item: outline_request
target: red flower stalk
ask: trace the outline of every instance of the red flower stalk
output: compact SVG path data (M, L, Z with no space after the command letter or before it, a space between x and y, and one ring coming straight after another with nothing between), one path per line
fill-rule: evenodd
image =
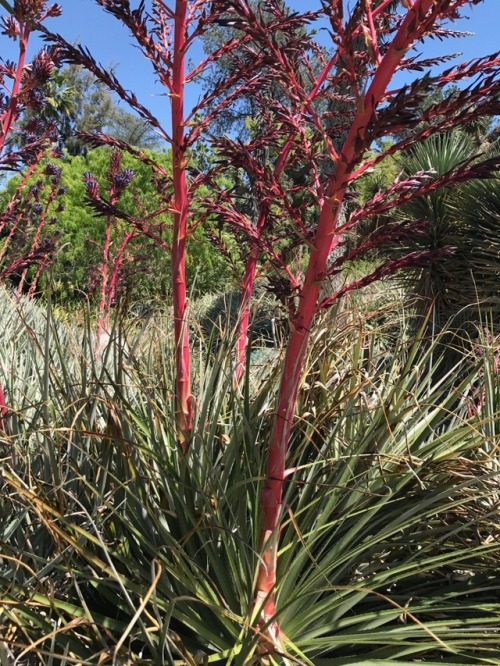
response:
M257 224L239 210L235 198L224 192L211 207L219 220L225 219L239 237L245 239L249 248L241 322L246 326L246 311L257 258L259 254L282 276L273 280L274 289L287 305L291 329L277 401L261 503L261 538L254 612L265 642L279 647L281 629L276 594L279 534L283 511L282 500L286 476L294 472L285 467L305 355L315 315L348 292L407 267L418 266L429 260L429 253L413 253L379 267L376 271L321 298L320 292L327 277L340 271L343 264L358 255L344 250L332 261L332 252L343 250L345 234L371 213L385 211L435 189L472 177L483 177L498 167L498 160L462 166L434 181L427 173L393 184L386 196L375 198L361 209L352 211L347 195L355 180L377 162L437 131L446 130L475 115L499 113L499 57L493 56L463 66L392 92L388 85L398 69L419 69L417 59L405 57L410 47L429 34L447 35L440 22L453 17L466 0L416 0L406 3L403 15L395 15L390 2L360 4L346 17L342 1L334 0L324 10L330 21L337 51L327 62L316 47L297 46L291 29L279 44L260 14L248 21L247 3L231 2L240 29L252 38L253 48L267 65L256 94L263 115L269 118L266 141L275 154L275 167L255 163L250 145L224 140L218 146L224 161L252 175L259 188L260 214ZM476 75L475 83L458 94L445 94L445 99L422 112L418 110L424 88L430 85L441 88L451 81L465 80ZM420 232L422 224L384 231L361 245L360 252L401 237L403 233ZM365 157L374 141L405 129L411 135L375 157ZM305 276L293 269L291 252L298 246L309 249L309 259ZM281 86L284 98L277 104L268 93L272 86ZM239 354L241 373L242 353L246 343L240 328ZM295 184L294 172L301 166L304 183ZM309 57L312 52L319 57L320 73ZM294 54L300 53L301 68ZM265 6L279 6L271 0ZM423 61L426 67L435 62Z
M44 174L50 177L50 190L45 203L36 203L32 207L34 217L38 216L37 226L33 237L31 241L31 250L35 252L41 248L45 241L42 235L46 227L50 221L55 222L55 218L49 219L50 211L60 192L60 186L61 168L50 162L44 168ZM46 259L39 264L37 271L28 291L28 296L32 296L36 290L38 280L42 271L46 268L49 258L47 255ZM22 272L16 293L20 296L23 291L27 276L28 270L26 267Z
M47 221L47 210L28 215L27 201L32 198L30 193L24 201L24 189L50 144L58 139L54 123L42 121L35 113L46 103L42 88L58 63L58 53L53 50L42 49L28 66L26 58L29 40L33 30L45 18L60 15L60 7L55 4L49 5L43 0L15 3L12 8L6 3L1 4L13 14L2 19L4 35L18 43L18 56L16 62L0 63L0 171L24 171L15 193L0 216L0 232L3 238L0 262L4 263L0 270L0 277L3 279L21 270L19 291L23 288L26 278L27 268L34 263L45 265L54 248L53 244L42 237ZM19 122L25 111L31 111L35 116L21 127ZM38 217L38 223L32 237L33 216Z
M100 186L93 175L88 172L84 173L85 187L90 204L100 212L103 205L105 206L105 230L102 245L102 261L98 268L97 280L99 292L96 339L96 350L98 350L103 333L109 333L109 328L111 311L117 300L121 286L120 282L125 278L125 264L127 260L127 249L138 232L136 225L131 225L127 230L120 229L117 216L113 214L125 190L133 179L135 174L132 169L121 169L122 153L115 147L110 155L110 164L107 177L108 183L108 201L104 204L100 194ZM113 251L113 246L118 246L117 251Z
M244 81L245 91L258 87L257 76L252 84L248 83L251 72L255 73L252 62L246 62L238 73L218 82L214 89L194 108L187 111L184 104L185 88L188 83L202 74L205 68L239 44L249 40L245 35L231 40L208 56L189 72L186 67L188 51L195 39L201 36L210 24L217 21L225 12L230 2L212 2L208 10L205 0L180 0L154 3L149 15L143 2L133 11L129 4L116 0L95 0L98 4L124 24L132 34L145 57L149 60L157 77L167 90L171 107L168 128L143 105L134 94L126 90L113 74L100 67L84 47L75 47L58 35L44 31L46 39L56 44L61 50L66 61L83 65L115 93L156 130L172 149L172 174L156 166L153 160L131 147L103 135L90 139L93 143L119 146L153 167L162 203L161 211L149 212L143 220L127 218L143 233L156 240L160 246L170 253L171 263L176 366L175 389L178 439L182 450L186 452L190 441L194 412L191 390L191 363L190 359L186 267L187 242L197 225L197 220L192 221L193 198L205 179L189 178L187 171L193 147L220 112L240 94L238 81ZM155 217L166 212L172 216L172 244L167 245L157 227ZM127 219L113 204L102 199L93 201L94 207L104 213Z
M185 133L184 94L186 79L186 64L188 13L188 0L177 0L175 10L171 89L172 137L172 171L174 194L172 202L173 214L172 273L176 375L177 420L181 445L185 453L188 444L193 423L193 401L191 393L191 360L189 338L186 268L186 242L188 230L188 217L189 201L186 169L187 161Z

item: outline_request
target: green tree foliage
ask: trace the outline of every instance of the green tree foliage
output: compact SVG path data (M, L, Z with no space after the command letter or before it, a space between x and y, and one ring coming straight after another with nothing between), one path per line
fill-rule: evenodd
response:
M96 214L88 204L83 174L87 172L92 173L105 191L107 174L109 166L109 149L100 148L89 151L86 155L67 156L52 161L62 169L61 186L66 190L59 198L60 205L52 226L59 236L59 249L49 275L44 276L40 286L48 285L49 279L54 296L63 303L68 303L87 295L91 290L94 274L102 258L102 242L105 226L104 218ZM166 298L170 292L169 258L152 241L138 235L131 247L135 258L128 275L124 277L132 299L161 297ZM192 237L187 267L189 282L192 293L197 295L226 289L231 285L232 273L225 259L205 236L203 228L199 227ZM125 152L121 163L124 169L132 169L135 175L132 183L123 194L120 207L130 215L155 210L158 203L158 196L152 177L151 169ZM171 237L169 215L165 213L154 222L161 230L164 238L168 243ZM20 177L13 177L0 195L0 205L16 188ZM170 164L169 153L152 152L156 161L166 166ZM123 233L123 222L117 222L116 234ZM31 180L37 181L41 176L36 173ZM228 237L226 245L232 243Z
M401 171L401 167L393 157L387 157L368 172L355 183L355 199L365 203L378 194L383 192L388 189L395 180ZM372 233L376 231L384 225L390 222L390 217L383 214L369 217L362 221L356 231L356 239L361 240ZM390 145L391 141L386 141L383 146L379 147L382 152ZM372 150L372 155L375 157L380 153L376 150Z

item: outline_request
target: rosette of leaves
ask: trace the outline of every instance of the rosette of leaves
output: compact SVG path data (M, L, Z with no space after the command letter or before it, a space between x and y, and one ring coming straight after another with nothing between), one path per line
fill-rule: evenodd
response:
M498 174L490 179L470 181L457 192L456 200L449 204L457 218L462 220L463 228L462 236L463 242L461 258L465 269L461 281L458 274L453 286L458 303L464 308L468 303L478 305L480 309L493 312L496 323L500 320L500 300L498 292L498 286L500 279L500 178Z
M480 311L494 311L497 322L500 314L500 303L498 297L498 282L500 278L500 178L493 173L486 178L476 178L465 183L456 183L446 187L439 187L425 196L417 198L402 207L397 214L398 219L421 221L423 225L421 234L409 236L396 252L423 250L439 251L449 247L452 251L443 256L436 253L426 266L406 272L403 279L410 292L420 299L423 311L433 303L435 324L440 327L453 316L457 322L478 321ZM494 158L498 151L493 145L485 152L470 134L458 130L430 137L399 157L400 165L407 176L424 172L437 179L450 172L465 168L479 159Z
M9 658L42 660L48 650L58 664L105 662L111 654L116 663L245 665L298 663L313 666L441 664L498 663L498 596L498 485L492 465L497 414L467 414L487 360L486 355L470 364L462 360L436 384L431 381L443 357L436 342L428 349L418 337L408 344L404 335L381 346L382 332L365 320L345 335L326 323L314 338L309 358L315 374L307 373L300 399L301 418L293 432L295 477L287 481L276 601L284 632L281 652L263 656L259 644L260 632L250 622L259 521L254 502L260 488L275 389L272 372L236 401L227 364L229 346L224 345L202 372L192 446L184 458L177 456L171 399L140 360L128 376L136 388L133 401L117 386L96 398L79 388L69 365L63 373L46 368L52 382L63 381L69 390L50 403L47 426L26 452L21 435L9 444L13 455L3 469L0 538L2 542L0 639ZM44 459L46 450L52 450L61 482L57 489L47 481ZM498 375L492 375L484 399L498 389ZM25 420L27 430L40 419L36 412ZM103 413L105 428L97 426L95 414Z

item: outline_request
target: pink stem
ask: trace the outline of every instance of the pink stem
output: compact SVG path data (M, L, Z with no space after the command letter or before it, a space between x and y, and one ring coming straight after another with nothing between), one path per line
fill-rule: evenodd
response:
M101 337L103 333L107 332L109 325L109 305L108 301L109 281L109 265L110 257L111 235L112 222L113 218L107 215L104 243L103 248L102 271L100 282L100 296L98 308L96 339L96 345L98 350Z
M46 206L41 217L31 244L31 249L35 251L38 247L42 232L45 226L48 209L51 201L49 201ZM22 292L28 271L28 269L24 269L22 273L20 282L17 291L17 297L19 298Z
M412 42L427 29L431 19L426 15L436 0L417 0L413 8L409 10L392 43L386 53L354 118L343 148L336 172L329 183L319 216L316 236L299 301L298 309L291 322L292 333L287 348L269 447L266 475L261 501L262 514L261 537L261 557L259 561L255 604L259 626L269 623L267 638L275 643L279 641L280 629L276 614L276 600L275 596L277 559L284 481L286 474L286 458L297 399L297 395L313 318L316 313L320 288L330 254L342 236L336 232L337 222L351 170L366 148L368 126L378 103L382 100L388 85L404 54Z
M11 242L13 240L15 233L24 219L23 211L16 215L16 218L11 227L0 251L0 263L6 255Z
M371 0L365 0L365 7L367 18L369 30L370 38L370 43L377 66L381 62L382 58L378 45L378 39L375 27L373 18L373 14L371 4Z
M29 288L27 296L31 299L34 295L36 293L38 282L42 273L46 270L47 266L47 258L38 265L36 272L34 276L31 284Z
M25 25L22 30L19 45L19 54L16 72L11 92L9 105L5 114L2 120L2 132L0 138L0 152L3 148L12 124L18 115L18 95L20 90L26 62L27 47L31 30L29 25Z
M186 173L187 158L186 157L184 117L185 55L187 30L187 0L177 0L175 14L173 68L171 102L173 145L173 166L174 201L172 259L173 306L176 367L175 388L178 435L183 452L187 451L193 420L193 409L191 391L191 370L187 305L186 268L186 244L188 213L188 193Z
M109 310L113 301L116 297L119 275L119 271L124 261L126 249L135 235L135 227L126 234L122 241L118 252L113 263L113 268L109 283L108 308L108 320L109 318Z
M246 261L244 278L241 291L241 299L238 324L237 355L236 366L233 377L233 386L236 388L245 372L248 343L248 333L250 321L250 314L251 304L255 281L258 257L259 252L256 246L253 246Z

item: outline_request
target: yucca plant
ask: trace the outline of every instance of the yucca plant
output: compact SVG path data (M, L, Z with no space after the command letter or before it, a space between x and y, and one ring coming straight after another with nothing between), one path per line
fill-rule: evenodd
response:
M445 260L436 257L426 267L407 272L404 278L410 292L421 299L421 309L425 311L434 302L434 320L437 326L444 326L450 317L454 317L458 325L460 319L478 322L478 314L487 310L498 311L498 300L495 287L500 275L500 264L498 258L500 207L500 182L497 176L486 179L474 180L453 188L442 187L426 196L417 198L406 205L396 217L400 219L427 220L425 231L418 236L408 237L399 252L452 247L454 252ZM473 137L460 130L429 137L429 138L400 156L399 162L407 177L424 172L432 173L435 179L462 165L481 159L495 157L498 151L493 145L483 152Z
M493 312L494 322L498 324L500 305L494 285L500 277L500 179L498 175L487 180L472 181L459 190L457 198L452 204L452 211L458 220L462 219L464 227L462 243L469 250L463 252L464 262L468 272L467 282L462 281L461 298L455 295L459 306L464 306L468 303L477 303L480 310ZM498 152L498 145L489 149L488 154L492 156ZM458 290L456 282L449 289L457 294ZM474 319L478 321L477 314Z

